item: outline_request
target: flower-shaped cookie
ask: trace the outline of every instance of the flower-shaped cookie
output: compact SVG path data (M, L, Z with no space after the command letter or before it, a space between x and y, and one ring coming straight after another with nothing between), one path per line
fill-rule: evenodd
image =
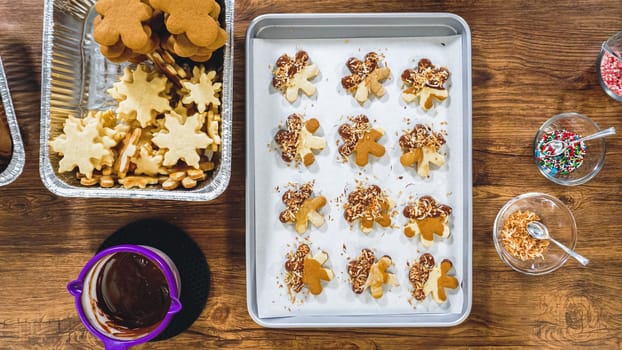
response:
M399 138L399 144L402 150L403 154L400 158L400 162L403 166L408 167L416 163L417 172L420 176L425 177L429 176L430 167L430 163L441 167L445 162L445 157L439 153L440 149L446 142L442 133L432 131L430 127L421 124L417 124L412 131L407 131Z
M152 18L153 9L147 4L140 0L98 0L95 5L95 9L99 15L94 24L94 40L102 45L111 46L121 41L127 47L133 50L142 48L148 44L150 39L151 31L145 31L143 24Z
M323 150L326 146L326 140L322 137L312 135L319 129L320 125L319 120L312 118L304 121L300 115L294 113L289 116L286 123L287 130L281 129L277 132L274 138L275 142L282 147L281 156L285 162L300 161L306 166L310 166L315 160L313 150Z
M428 110L434 106L434 99L441 101L445 100L448 96L448 92L444 85L449 78L450 74L446 67L442 67L438 68L433 65L429 59L423 58L418 63L416 69L407 69L402 73L401 77L403 85L402 97L408 104L419 98L419 104L424 110Z
M96 42L100 44L100 52L109 60L116 63L127 61L141 61L145 59L147 54L153 53L158 47L160 43L160 39L156 31L152 30L152 23L155 17L153 9L145 1L135 0L98 0L94 6L98 14L93 20L93 35Z
M420 235L420 239L424 246L429 247L434 243L434 234L441 238L445 238L449 236L450 230L447 224L448 218L452 211L452 208L446 205L438 203L432 196L423 196L413 204L405 206L403 210L403 215L410 220L404 227L404 234L408 237L412 237L416 235Z
M218 19L220 12L220 6L215 0L149 0L155 10L162 11L165 15L165 24L168 36L162 39L162 46L166 49L181 57L187 57L196 62L204 62L209 60L214 52L226 43L227 37L225 30L221 28Z
M322 281L331 281L335 275L331 269L323 267L328 258L326 252L320 250L312 257L311 250L307 244L303 243L297 248L296 252L289 252L285 265L286 274L285 281L290 295L294 295L300 292L305 285L307 285L310 293L313 295L318 295L323 291Z
M421 255L418 262L413 263L409 271L409 280L413 286L412 293L413 297L418 301L423 301L431 293L433 298L437 303L441 304L447 301L447 297L445 288L456 289L459 284L457 278L448 275L453 266L451 260L445 259L437 266L432 255L427 253Z
M383 227L387 227L391 225L391 215L390 211L394 205L391 199L383 192L379 186L375 185L371 185L367 187L360 186L348 195L347 202L343 205L344 209L344 218L348 223L352 223L357 220L360 220L360 228L362 232L367 233L371 232L375 222Z
M383 81L389 78L390 74L390 70L387 66L381 67L381 58L376 52L370 52L366 54L364 61L354 57L350 58L346 63L347 68L350 70L351 74L342 78L341 83L343 88L352 93L357 101L362 104L368 99L370 92L377 97L382 97L385 91L382 85Z
M171 34L185 34L192 43L198 46L206 47L216 41L219 33L219 24L214 18L214 14L220 13L220 7L216 1L210 0L149 0L154 9L162 11L167 14L166 19L166 27Z
M353 292L357 294L362 294L368 287L373 298L377 299L382 297L384 293L383 288L384 285L393 286L398 286L399 284L395 275L387 271L393 264L391 257L386 255L377 260L374 253L369 249L366 248L361 251L361 255L355 259L348 262L347 269Z
M369 154L379 157L383 156L385 152L385 147L381 145L377 142L383 135L383 131L378 128L372 128L368 118L364 115L359 115L355 117L348 117L352 124L344 123L339 127L338 132L344 142L339 146L338 150L340 154L345 159L355 152L355 161L357 165L362 166L367 165L369 158Z
M273 87L280 90L288 101L292 103L297 100L300 90L308 96L312 96L316 92L316 88L310 81L318 75L319 71L317 65L310 63L308 54L304 51L298 51L294 58L284 54L277 59L275 68L273 72L273 76L272 83Z
M313 188L314 182L309 182L301 185L292 184L290 188L282 195L282 200L286 207L279 215L279 220L283 223L295 223L295 229L297 233L302 233L306 232L308 225L310 221L314 226L318 227L324 224L324 216L318 213L319 209L327 204L326 198L323 196L312 197Z

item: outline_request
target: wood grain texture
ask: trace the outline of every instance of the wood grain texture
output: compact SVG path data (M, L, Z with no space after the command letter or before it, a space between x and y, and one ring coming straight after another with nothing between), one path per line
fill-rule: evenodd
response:
M614 126L622 131L622 104L607 97L596 80L595 61L603 40L621 29L622 8L618 1L482 1L320 0L304 3L281 0L237 0L235 20L235 55L233 171L228 191L211 203L184 203L161 201L60 198L50 193L40 181L38 170L42 12L42 1L26 0L19 3L0 1L0 48L28 158L22 176L0 192L0 349L98 349L101 344L82 327L64 285L73 278L102 241L118 228L139 218L158 217L183 228L196 240L208 259L212 273L212 285L207 306L198 320L189 330L170 340L142 345L137 349L374 349L451 348L504 349L529 348L622 349L622 216L622 136L607 139L607 163L599 175L588 184L570 188L558 186L544 179L534 167L530 148L536 129L548 116L565 111L579 111L592 117L602 126ZM309 329L297 330L265 329L255 324L247 314L245 286L244 159L245 101L244 44L246 27L255 16L272 12L453 12L468 21L472 32L473 66L473 308L467 321L453 328L407 329ZM491 240L492 224L499 208L514 195L533 191L545 192L561 198L574 211L579 229L578 251L592 260L587 269L572 261L552 275L531 278L512 271L498 257Z

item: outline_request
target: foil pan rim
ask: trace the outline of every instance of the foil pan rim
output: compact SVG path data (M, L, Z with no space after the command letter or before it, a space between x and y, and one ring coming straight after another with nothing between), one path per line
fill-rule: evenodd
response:
M11 97L6 76L1 58L0 59L0 93L12 141L13 146L11 159L6 169L0 173L0 186L4 186L9 184L16 180L22 173L25 163L25 152Z

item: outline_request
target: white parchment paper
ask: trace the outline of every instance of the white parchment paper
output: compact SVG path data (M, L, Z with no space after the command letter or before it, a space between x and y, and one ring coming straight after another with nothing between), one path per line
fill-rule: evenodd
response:
M448 290L448 303L437 305L430 295L423 303L412 299L407 264L416 261L423 252L430 252L438 263L446 257L453 262L457 279L462 282L464 246L464 219L458 208L464 208L463 148L463 120L462 41L461 36L416 38L328 39L283 40L253 39L254 100L255 218L256 251L246 253L255 255L258 313L261 318L303 315L381 315L423 313L460 313L465 301L462 290ZM326 137L328 147L316 154L316 162L309 168L292 166L282 161L272 138L291 113L301 114L305 119L316 117L322 125L316 134ZM351 226L343 218L342 205L348 193L355 189L357 180L367 184L378 184L396 203L393 227L384 229L378 226L369 234L362 233L356 224ZM324 290L320 296L310 295L305 287L292 303L284 281L286 255L302 242L308 242L313 254L319 249L327 251L329 258L325 266L334 270L335 278L324 285ZM430 59L434 65L447 67L452 74L449 83L449 98L428 112L424 111L416 104L406 104L401 98L401 74L404 69L416 67L418 60L425 57ZM446 165L432 169L429 178L419 178L414 168L404 168L399 161L401 153L398 141L404 130L411 130L416 123L422 123L447 132L447 143L442 150L446 155ZM403 226L408 220L402 216L403 207L411 200L423 195L430 195L454 208L450 221L451 237L446 240L437 240L431 248L425 248L418 237L408 238L403 234ZM347 118L359 114L366 114L374 126L379 126L386 132L379 142L385 146L386 154L380 159L370 156L370 163L361 169L352 162L343 163L338 153L338 128ZM288 103L278 90L271 88L272 68L278 57L284 53L294 55L297 50L307 50L311 61L319 67L321 73L313 81L317 89L316 96L308 97L303 95L293 104ZM362 59L371 50L383 55L392 75L384 84L387 93L380 99L372 97L362 106L340 86L341 77L350 74L344 63L352 56ZM284 208L281 197L290 182L304 183L315 179L314 195L323 194L329 202L320 212L325 215L326 224L319 228L311 227L304 235L298 235L291 224L282 224L277 217ZM352 292L346 269L348 261L357 257L364 247L374 250L378 258L385 254L391 256L395 264L390 271L398 276L399 286L386 289L382 299L373 299L368 291L359 295Z

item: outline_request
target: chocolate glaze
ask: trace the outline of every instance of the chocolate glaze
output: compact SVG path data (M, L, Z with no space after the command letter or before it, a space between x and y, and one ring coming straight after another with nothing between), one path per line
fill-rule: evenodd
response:
M153 326L159 324L166 314L170 306L170 298L168 284L162 271L150 260L140 255L132 253L115 253L104 265L96 283L97 307L109 317L111 323L129 329L153 328Z

